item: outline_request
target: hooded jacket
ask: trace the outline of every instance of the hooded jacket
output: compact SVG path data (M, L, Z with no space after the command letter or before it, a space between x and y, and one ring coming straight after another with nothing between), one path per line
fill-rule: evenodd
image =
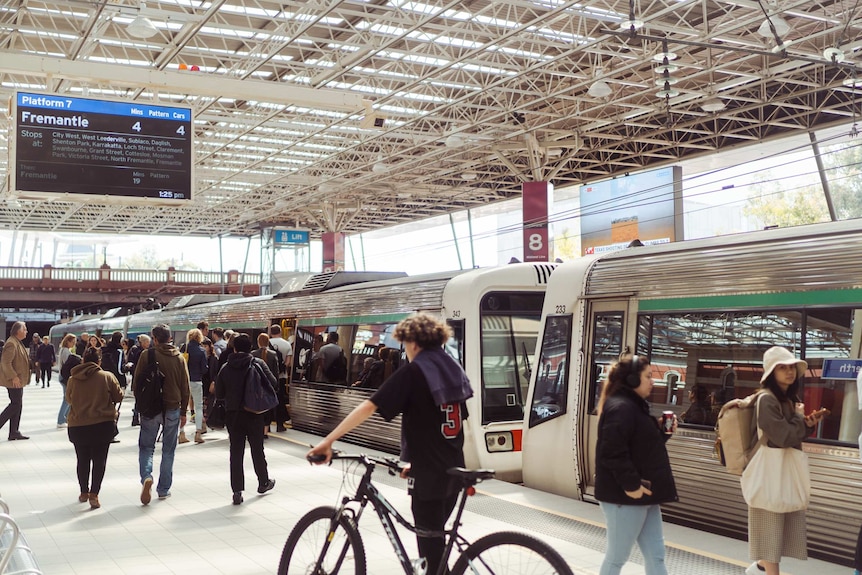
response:
M66 401L70 406L67 421L69 427L83 426L116 420L115 404L121 401L123 394L116 377L112 374L102 370L98 364L90 362L86 362L73 367L66 384Z
M225 399L225 411L239 411L243 409L245 380L246 373L252 361L257 363L275 391L278 381L264 361L254 357L249 353L235 351L231 354L226 363L219 372L216 380L215 393L217 399Z
M618 392L606 399L600 416L596 452L596 481L595 496L598 501L627 505L651 505L679 500L677 494L665 443L670 436L663 433L656 418L650 416L648 403L629 388L621 387ZM626 495L625 491L636 491L641 485L642 480L649 481L652 495L645 495L639 499L632 499Z
M177 348L169 343L160 343L152 346L142 352L137 362L132 387L134 392L139 376L149 367L149 357L151 353L155 353L155 357L165 378L163 389L164 410L180 409L181 417L186 415L190 396L189 375L186 362Z

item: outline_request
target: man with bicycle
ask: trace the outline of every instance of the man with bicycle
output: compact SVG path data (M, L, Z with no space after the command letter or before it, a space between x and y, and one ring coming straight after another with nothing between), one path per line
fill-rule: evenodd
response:
M441 532L439 537L416 536L419 552L427 561L427 573L437 573L444 549L443 529L457 501L460 484L445 472L451 467L464 467L463 445L464 439L462 423L468 416L464 402L474 394L467 377L460 365L443 351L443 346L451 334L450 327L429 314L417 314L399 322L394 335L401 342L410 363L397 371L368 399L355 408L333 431L308 453L309 457L324 455L326 464L332 457L332 443L378 412L388 421L402 413L402 460L408 464L401 476L408 478L408 490L412 498L411 508L417 528L432 532Z

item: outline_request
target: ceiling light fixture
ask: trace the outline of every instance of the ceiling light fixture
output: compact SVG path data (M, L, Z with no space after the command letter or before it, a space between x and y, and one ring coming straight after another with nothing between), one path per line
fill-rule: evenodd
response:
M664 82L663 89L656 93L656 97L667 99L681 95L678 90L672 88L670 82Z
M462 136L458 134L451 134L445 139L444 143L446 147L451 148L458 148L462 147L466 144L466 140Z
M146 8L145 2L141 2L138 15L127 26L126 30L129 35L136 38L145 39L152 37L158 33L158 29L149 18L148 18L140 13Z
M829 47L824 50L823 55L826 60L833 63L840 63L844 61L846 56L844 51L838 48L833 47Z
M610 86L602 79L600 79L604 72L603 67L597 67L594 77L597 78L589 87L587 93L591 97L600 99L609 97L613 92Z
M377 162L372 165L371 171L376 174L385 174L389 172L389 166L383 162L383 158L382 154L378 156Z
M719 112L725 109L726 105L724 101L715 96L711 96L703 101L700 106L704 112L713 113Z
M775 32L779 37L782 37L790 31L790 26L783 18L776 14L770 15L762 22L757 31L758 34L766 38L773 38L773 33L770 27L770 21L772 22L772 26L774 26Z

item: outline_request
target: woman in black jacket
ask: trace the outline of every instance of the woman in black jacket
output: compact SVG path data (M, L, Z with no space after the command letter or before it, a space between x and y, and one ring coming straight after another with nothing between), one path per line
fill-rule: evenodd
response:
M678 500L665 443L677 427L674 420L672 432L665 434L658 420L650 415L647 400L654 384L648 362L644 357L635 356L619 361L611 367L599 401L598 410L599 418L596 454L596 497L606 518L608 542L606 555L599 575L618 575L629 556L636 541L645 559L645 575L667 575L664 559L665 555L660 504Z

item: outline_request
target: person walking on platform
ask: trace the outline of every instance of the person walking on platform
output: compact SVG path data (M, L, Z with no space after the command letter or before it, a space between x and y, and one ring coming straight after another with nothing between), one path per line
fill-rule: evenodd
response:
M159 429L162 428L162 455L157 492L159 499L170 498L173 474L173 466L178 437L179 428L185 425L190 394L188 369L179 351L171 342L171 331L169 326L160 324L153 327L151 332L154 343L149 349L143 351L138 361L132 385L133 394L148 367L151 353L157 361L159 369L164 375L162 394L163 412L153 417L147 417L140 413L139 456L139 466L142 489L140 498L142 505L148 505L151 500L153 458Z
M47 380L47 387L50 387L53 369L53 367L56 363L56 356L54 348L49 339L46 335L42 340L42 344L39 348L37 354L41 376L42 388L46 387Z
M63 368L70 356L74 355L74 351L77 338L72 334L67 333L61 341L58 362L60 368L58 378L63 391L63 396L58 413L57 422L57 428L63 428L67 427L67 417L69 410L69 405L65 398L67 377L64 373Z
M92 347L86 349L81 363L73 368L66 385L66 399L70 406L68 418L68 434L70 442L74 444L77 457L77 476L80 488L79 503L89 502L91 509L97 509L101 506L98 497L106 469L106 463L110 445L117 432L116 420L118 416L116 405L123 399L123 393L114 374L101 369L102 349Z
M824 415L817 412L804 416L805 405L799 401L798 393L801 379L807 368L807 362L798 359L787 349L776 346L770 348L764 353L763 362L764 372L761 379L761 388L767 390L758 397L752 433L752 445L758 442L759 433L766 437L766 447L801 450L802 440L812 432ZM749 557L755 561L745 571L746 575L778 575L781 556L807 560L807 548L806 511L776 512L749 506L748 513Z
M151 337L145 334L140 334L136 339L136 343L130 350L127 358L127 362L125 368L127 373L132 374L132 380L133 380L137 364L143 351L150 347ZM140 419L136 409L133 406L132 411L132 419L131 426L140 426Z
M258 481L257 493L263 494L274 488L275 481L269 477L263 441L264 415L244 410L244 393L247 375L253 361L268 380L261 383L271 385L274 391L278 380L264 361L251 355L252 342L248 334L239 334L232 337L233 351L217 377L215 387L215 398L225 400L226 420L230 443L230 481L233 494L232 501L234 505L242 504L245 481L243 462L246 440L249 444L254 468Z
M427 532L441 532L457 501L459 486L447 472L449 468L465 466L463 451L463 420L467 418L465 402L473 393L469 380L460 365L447 354L442 347L452 334L451 328L432 315L417 314L400 321L393 334L402 344L411 363L391 376L373 395L358 406L324 439L308 452L307 456L325 456L321 464L331 460L333 442L360 425L377 411L388 421L402 412L402 460L408 463L401 477L409 477L408 490L412 497L411 507L416 527ZM437 573L444 550L444 537L427 535L417 536L418 553L427 561L426 573Z
M34 384L38 384L41 378L41 368L39 362L39 350L43 344L38 333L34 333L29 346L29 352L30 370L35 377Z
M645 575L667 575L660 504L678 500L665 443L676 429L676 421L667 433L657 419L650 415L647 399L652 389L653 383L649 362L645 358L635 355L619 361L611 366L598 403L599 420L596 453L596 483L595 494L607 523L607 550L599 575L618 575L629 557L632 547L637 543L645 560Z
M23 403L23 387L29 383L30 371L30 356L28 350L23 343L27 335L26 323L18 321L12 325L10 336L4 344L2 354L0 358L0 386L6 387L10 402L0 415L0 430L9 421L9 440L26 440L30 438L22 434L19 429Z
M190 383L190 390L195 416L195 434L194 439L195 443L202 443L206 441L201 437L205 430L205 413L203 405L203 380L209 369L205 351L201 345L203 334L199 328L188 330L185 348L188 355L188 367ZM181 430L181 443L186 434Z
M89 336L88 332L82 332L80 338L76 344L76 355L81 356L86 348L88 347L89 343L90 336Z

